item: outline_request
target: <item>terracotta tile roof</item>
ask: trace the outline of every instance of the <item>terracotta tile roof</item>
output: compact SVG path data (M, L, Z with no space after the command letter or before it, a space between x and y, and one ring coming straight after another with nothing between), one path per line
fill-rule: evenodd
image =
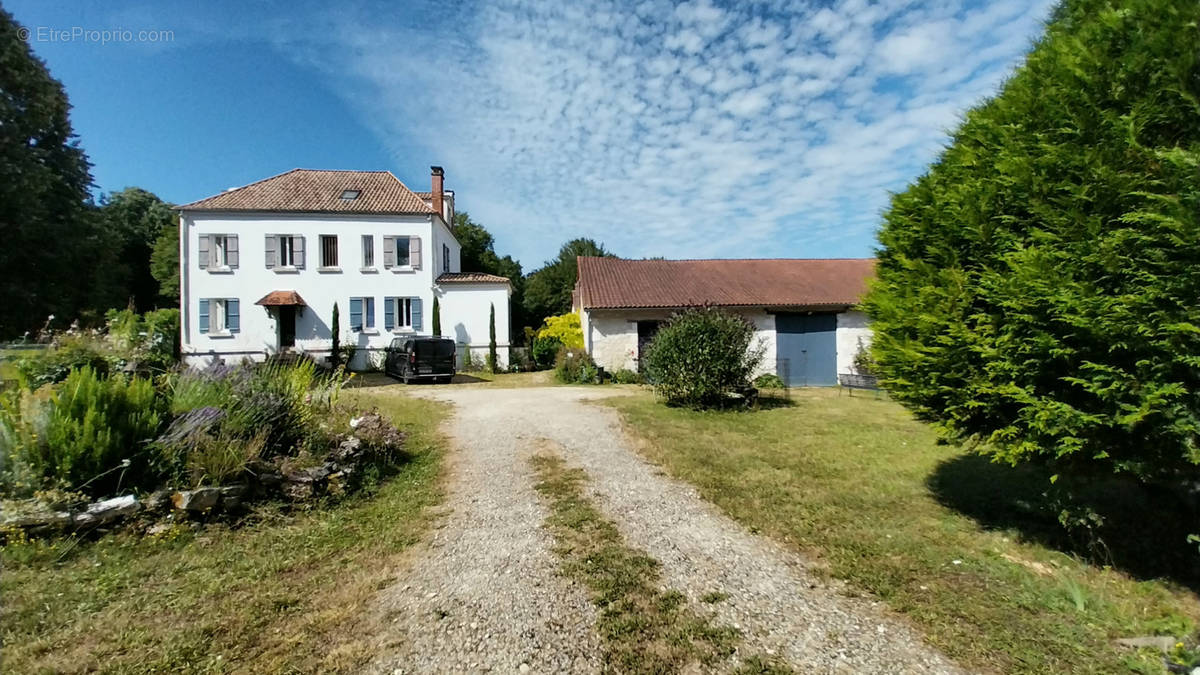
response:
M439 276L436 281L438 284L445 283L509 283L509 279L505 277L491 274L476 272L469 273L445 273Z
M579 257L578 262L578 303L585 308L652 308L709 306L746 306L757 305L775 307L828 306L849 306L857 304L865 293L868 281L874 274L874 259L631 260L614 258Z
M182 210L248 211L328 213L419 214L433 213L427 203L388 171L335 171L296 169L178 207ZM341 199L345 190L359 190L357 199Z
M256 302L255 305L270 306L308 306L303 299L297 292L290 290L278 290L268 294Z

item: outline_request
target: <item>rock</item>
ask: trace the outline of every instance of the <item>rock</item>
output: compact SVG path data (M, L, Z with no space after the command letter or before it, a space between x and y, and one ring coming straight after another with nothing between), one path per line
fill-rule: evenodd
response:
M221 497L220 504L223 509L230 509L235 507L240 504L248 489L247 485L232 485L220 488Z
M531 668L528 663L521 663L518 670L522 673L526 673L530 672Z
M142 506L134 495L127 495L89 504L84 512L75 514L71 522L75 527L101 524L131 515L141 510Z
M24 529L33 529L46 527L51 528L58 528L68 526L72 521L71 514L64 512L38 511L5 516L2 523L5 527L14 527Z
M168 523L155 523L146 530L146 536L157 536L166 533L171 529L171 525Z
M195 490L175 492L172 496L172 502L175 509L198 512L213 509L221 500L221 488L200 488Z
M1115 641L1118 645L1135 649L1140 648L1155 648L1165 653L1170 651L1177 642L1176 638L1169 636L1141 636L1143 637L1122 638Z
M321 466L289 472L285 471L283 475L283 491L285 495L294 500L303 500L312 498L321 493L328 478L334 469L334 465L329 462Z
M174 491L167 489L158 490L143 498L142 503L143 508L150 511L166 510L171 507L171 498Z

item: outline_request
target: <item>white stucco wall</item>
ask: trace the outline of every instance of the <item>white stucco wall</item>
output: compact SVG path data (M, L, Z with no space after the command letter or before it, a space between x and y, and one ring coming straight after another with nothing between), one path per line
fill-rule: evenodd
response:
M868 347L871 343L872 335L867 314L856 309L837 314L836 342L837 354L837 370L838 374L847 373L855 373L854 360L859 349Z
M228 363L248 358L259 360L277 351L278 337L274 312L253 303L274 290L295 290L309 305L296 314L296 350L321 358L328 355L331 339L332 308L335 301L339 306L341 343L357 345L361 350L351 367L364 367L367 363L367 350L381 350L397 335L431 334L435 277L442 272L442 243L451 246L451 271L459 271L460 246L448 229L434 216L309 215L305 214L241 214L186 212L181 217L181 263L182 350L188 365L205 366L219 356ZM201 270L196 254L200 236L210 234L238 234L239 264L235 270ZM240 332L226 334L200 333L198 318L200 299L238 298L240 307ZM508 293L464 289L459 292L457 306L469 311L467 296L480 295L484 308L481 334L476 322L466 322L465 341L487 345L487 302L496 301L498 336L507 336ZM266 268L266 236L282 234L305 237L305 263L303 269ZM422 299L422 325L420 331L384 329L385 297L418 297ZM415 236L421 238L421 269L383 267L383 236ZM359 332L350 330L350 298L372 296L375 300L375 329ZM338 235L339 267L335 270L320 269L320 235ZM362 235L374 237L374 268L362 268ZM442 308L444 333L453 326Z
M588 317L586 321L581 318L581 328L586 325L585 345L596 364L610 372L624 369L637 370L637 320L665 319L667 315L643 313L613 313L600 310L584 310Z
M434 248L432 252L433 274L434 279L443 272L457 273L461 271L461 246L445 224L441 220L433 219L432 229ZM444 268L443 245L449 246L450 252L449 269Z
M443 335L454 339L460 345L459 352L460 365L464 357L464 349L471 349L473 363L482 364L487 353L490 337L489 324L490 308L494 305L496 312L497 359L501 367L507 367L509 360L510 313L509 302L511 287L507 284L474 284L452 283L440 286L438 291L441 310L441 327Z
M637 322L645 320L666 320L672 315L673 310L585 310L581 322L588 350L596 364L611 372L622 369L637 370ZM756 331L755 340L764 346L764 358L754 376L775 372L776 347L774 315L761 310L748 310L738 312L754 324Z

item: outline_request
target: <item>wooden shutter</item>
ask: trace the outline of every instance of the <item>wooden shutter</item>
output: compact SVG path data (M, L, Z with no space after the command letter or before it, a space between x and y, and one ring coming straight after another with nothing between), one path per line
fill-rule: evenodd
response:
M396 248L395 237L386 236L383 238L384 254L384 268L391 268L395 266L396 252Z
M226 266L232 269L238 268L239 260L238 239L238 235L226 235Z
M410 261L410 265L414 270L418 270L422 268L422 256L421 239L418 237L410 237L409 253Z
M362 298L351 298L350 303L350 327L352 331L362 331L363 327L363 305Z
M208 269L210 260L210 251L211 241L209 235L200 235L197 251L197 258L200 269Z
M305 265L305 238L301 235L293 235L292 242L292 256L293 266L298 269L303 269Z
M419 332L422 330L422 299L418 297L410 298L411 304L411 321L413 330Z
M266 235L265 242L265 264L267 269L273 269L277 264L277 249L279 241L277 235Z
M199 302L199 332L206 335L209 331L210 301L207 299L201 299Z
M225 324L226 330L232 333L240 332L240 315L239 306L240 304L238 299L226 299L225 304L225 313L226 311Z
M385 329L389 331L393 330L396 325L395 316L396 298L390 297L385 297L385 310L384 314L385 322Z

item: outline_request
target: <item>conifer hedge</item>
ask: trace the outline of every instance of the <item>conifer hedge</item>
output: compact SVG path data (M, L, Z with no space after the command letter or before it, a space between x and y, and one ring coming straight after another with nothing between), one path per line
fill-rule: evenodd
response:
M1200 457L1200 9L1197 0L1068 0L1055 11L1044 36L997 96L968 113L949 146L925 176L894 197L881 232L877 280L866 302L877 335L872 348L884 386L921 418L937 423L952 441L976 442L1002 460L1051 462L1062 471L1092 470L1129 472L1148 478L1195 476Z

